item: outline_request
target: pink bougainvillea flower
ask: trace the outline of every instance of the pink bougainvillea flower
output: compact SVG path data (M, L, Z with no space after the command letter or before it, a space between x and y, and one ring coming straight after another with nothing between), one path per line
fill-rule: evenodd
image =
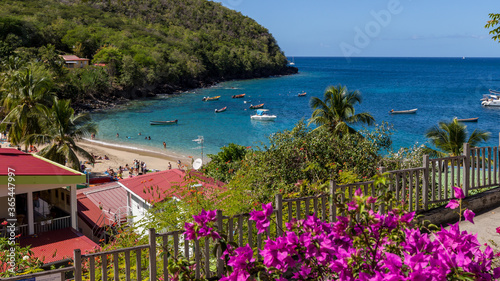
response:
M348 211L352 211L357 210L358 206L356 202L357 201L352 201L348 203L347 202L348 210Z
M496 227L496 231L499 235L500 233L500 227L498 227L497 229Z
M455 209L460 205L458 201L454 200L450 200L450 202L445 206L446 208Z
M362 191L361 188L358 188L355 192L355 196L361 196L362 195Z
M4 226L8 224L7 220L3 221L0 225Z
M468 209L464 211L464 218L474 224L473 217L474 219L475 213Z
M259 211L253 210L255 211L250 212L250 218L248 219L255 221L256 223L256 227L258 230L258 234L265 232L266 232L270 225L269 216L272 214L273 210L272 203L267 203L269 204L262 204L263 211Z
M466 198L465 197L465 196L462 189L459 187L457 187L453 186L455 198L460 199Z

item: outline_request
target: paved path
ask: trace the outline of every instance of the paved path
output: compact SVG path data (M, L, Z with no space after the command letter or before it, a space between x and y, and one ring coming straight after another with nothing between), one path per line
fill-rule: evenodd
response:
M493 240L498 246L496 251L500 250L500 234L496 233L496 228L500 227L500 206L495 208L481 214L475 216L473 224L468 221L460 221L460 230L462 231L466 230L468 232L473 234L477 233L478 240L483 246L486 242L494 248L496 248L488 241Z

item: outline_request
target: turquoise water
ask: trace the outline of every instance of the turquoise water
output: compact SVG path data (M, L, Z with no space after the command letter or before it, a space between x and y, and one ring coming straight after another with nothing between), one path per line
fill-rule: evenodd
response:
M500 58L352 58L348 61L344 58L325 58L295 57L295 65L300 69L297 75L221 83L216 86L175 95L163 96L155 99L135 101L122 108L93 113L93 119L99 124L99 132L96 137L100 141L128 147L163 151L163 141L167 142L167 150L185 156L199 157L202 147L192 140L204 136L204 154L218 152L219 148L232 142L246 146L254 146L266 141L269 134L292 128L301 119L308 119L312 112L309 106L309 97L320 96L329 85L345 84L350 90L360 90L364 101L356 107L357 112L368 111L374 116L377 122L386 121L394 125L396 132L393 136L394 149L426 142L425 131L441 121L450 121L453 117L464 118L479 117L479 123L466 123L470 132L477 128L491 132L493 136L486 145L498 145L498 134L500 130L500 108L481 107L480 100L483 95L488 93L488 89L500 89ZM278 116L275 122L250 121L253 110L248 109L250 104L261 104L273 114ZM149 126L149 120L170 120L179 119L178 125L158 126ZM418 108L417 114L407 115L389 115L388 110L403 110ZM203 96L222 96L218 101L202 102ZM214 110L226 106L228 111L215 114ZM232 100L231 95L244 94L245 98ZM307 97L298 97L297 93L307 91ZM145 140L144 136L150 136L152 140Z

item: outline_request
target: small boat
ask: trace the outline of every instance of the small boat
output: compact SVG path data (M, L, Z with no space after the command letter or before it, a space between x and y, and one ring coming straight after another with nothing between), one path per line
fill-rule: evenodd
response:
M268 115L267 113L268 109L258 109L256 113L256 115L251 115L251 119L253 120L266 121L273 121L278 117L275 115Z
M458 122L477 122L479 117L474 117L476 118L469 118L461 119L457 119Z
M220 96L216 96L214 97L203 97L202 101L210 101L217 100L221 97Z
M298 96L301 97L306 96L307 93L305 92L303 93L299 93Z
M257 105L252 105L251 104L250 109L256 109L261 108L265 105L264 104L261 104Z
M489 89L489 91L491 94L500 95L500 91Z
M227 107L227 106L220 109L215 109L215 113L219 113L225 111L226 111Z
M388 112L391 114L413 114L417 112L417 108L409 110L396 111L392 110Z
M167 121L150 121L150 125L164 125L177 124L178 122L178 121L176 118L175 120Z
M233 95L232 98L242 98L247 94L240 94L238 95Z

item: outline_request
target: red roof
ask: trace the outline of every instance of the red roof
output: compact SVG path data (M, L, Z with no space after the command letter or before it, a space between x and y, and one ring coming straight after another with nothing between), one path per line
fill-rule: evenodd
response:
M174 196L178 198L183 198L182 192L186 191L182 188L187 184L184 180L185 171L177 169L172 169L148 174L120 180L119 182L146 201L149 202L153 200L155 195L161 194L161 200ZM197 182L201 184L205 187L209 187L221 190L224 183L220 182L216 182L212 179L202 177L200 173L195 172L197 177L198 177L202 180ZM153 187L156 192L143 192L147 189Z
M118 208L127 206L127 193L125 189L116 183L109 184L93 187L77 190L77 208L79 217L92 227L97 224L100 227L104 226L105 221L99 219L103 212L103 211L108 213L110 218L117 212ZM104 209L99 208L100 204Z
M47 176L55 176L59 175L64 176L80 176L82 173L60 167L46 160L35 157L31 154L25 153L16 149L6 148L0 148L0 176L4 176L8 175L9 168L15 170L14 172L16 176L26 175Z
M79 56L74 55L62 55L62 58L66 61L87 61L90 59L82 58L77 57Z
M35 257L40 258L44 263L48 263L62 260L68 258L73 258L73 253L74 249L80 249L83 255L84 254L89 252L100 246L82 234L70 227L62 229L46 232L20 239L21 248L30 245Z

